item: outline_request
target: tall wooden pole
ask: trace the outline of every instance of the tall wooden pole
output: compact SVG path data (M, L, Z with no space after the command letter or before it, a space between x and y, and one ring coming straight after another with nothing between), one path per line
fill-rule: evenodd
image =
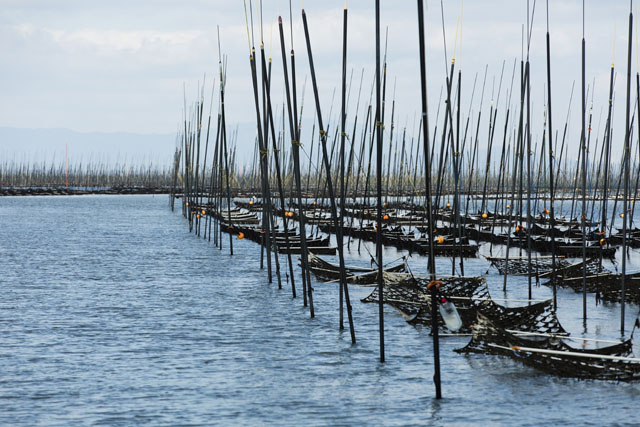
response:
M376 124L375 128L377 153L376 157L377 171L377 205L376 238L376 250L378 269L378 281L377 279L378 288L379 324L380 361L385 362L384 333L384 307L383 302L384 298L383 293L384 282L383 273L382 227L382 154L383 149L382 144L382 130L380 121L381 105L380 80L380 0L375 0L375 22L376 44L376 108L375 118Z
M624 150L624 160L623 164L624 178L623 215L622 213L623 225L622 264L621 291L621 335L624 335L625 325L625 287L626 283L627 235L628 202L629 180L630 132L630 96L631 74L632 30L633 21L632 6L632 1L630 1L629 25L628 42L628 58L627 77L626 100L626 118Z
M421 97L422 107L422 119L424 142L425 168L425 185L428 225L429 247L428 264L431 281L434 282L436 273L434 255L433 228L432 202L431 189L431 163L429 157L429 128L427 98L426 71L424 19L423 0L417 0L419 32L420 62ZM435 327L431 329L433 333L434 355L434 368L435 366L434 380L436 392L436 399L442 398L441 388L439 350L439 337L437 324L436 320ZM437 306L432 301L432 310ZM438 318L432 315L433 320Z

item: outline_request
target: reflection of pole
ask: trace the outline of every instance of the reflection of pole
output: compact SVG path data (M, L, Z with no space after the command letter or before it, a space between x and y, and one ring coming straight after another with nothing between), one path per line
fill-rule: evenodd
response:
M67 189L69 185L68 182L68 144L65 144L65 183Z
M432 329L434 356L434 380L436 391L436 399L441 399L441 383L440 372L439 349L438 313L438 299L437 295L439 287L441 286L442 282L433 280L429 283L427 287L431 294L431 307Z

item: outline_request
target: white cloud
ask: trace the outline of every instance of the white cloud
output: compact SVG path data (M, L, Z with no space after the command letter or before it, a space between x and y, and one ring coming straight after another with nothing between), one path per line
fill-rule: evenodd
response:
M241 123L248 129L255 122L243 2L215 1L86 1L64 0L49 2L24 0L5 3L0 21L0 47L3 53L0 69L0 89L3 95L0 105L0 125L22 127L66 127L83 131L173 132L181 115L183 82L192 101L204 74L217 77L218 51L216 25L220 25L222 48L228 59L227 118L230 124ZM487 115L492 91L496 97L502 62L506 61L502 98L510 82L514 57L518 59L512 105L518 105L518 79L522 24L526 18L525 2L501 1L464 3L461 43L456 49L456 67L463 67L463 116L467 114L474 77L479 74L473 109L477 113L484 68L489 66L482 114ZM416 3L412 2L383 2L382 31L389 27L389 99L393 80L397 79L396 100L398 123L410 122L419 106ZM601 2L587 1L587 81L596 77L595 110L607 102L608 80L614 34L613 25L617 23L615 56L620 78L626 64L627 11L625 2ZM581 1L551 1L552 61L555 127L563 126L573 80L580 80ZM305 3L325 122L328 122L332 90L340 86L343 0ZM348 71L355 68L350 111L354 111L361 68L365 68L362 99L368 100L374 69L374 17L372 3L351 1L349 5ZM460 2L445 2L445 14L448 59L444 56L439 2L431 2L427 11L427 38L429 105L434 113L453 49ZM546 78L545 39L546 26L544 2L538 2L532 33L531 56L533 98L536 133L541 136ZM272 99L281 107L283 90L276 1L264 1L266 50L272 54ZM299 97L305 77L309 72L299 7L293 11ZM305 130L309 134L313 117L313 96L309 80L305 96ZM574 97L571 143L574 147L579 120L579 86ZM621 127L624 82L622 77L617 84L616 128ZM282 6L286 43L289 50L289 9ZM254 140L250 130L239 137L249 148ZM504 120L503 101L498 121ZM480 135L487 135L484 122Z
M43 31L50 34L55 42L68 49L73 50L78 46L89 48L96 48L120 51L138 51L144 49L152 49L156 46L166 47L169 46L186 46L205 36L205 32L201 30L163 32L159 31L141 30L135 31L83 29L70 31L45 28Z

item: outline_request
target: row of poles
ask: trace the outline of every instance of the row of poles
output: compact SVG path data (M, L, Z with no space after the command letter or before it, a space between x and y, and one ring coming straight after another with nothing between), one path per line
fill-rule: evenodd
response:
M307 227L303 200L307 199L311 166L310 162L306 189L301 172L301 107L299 115L292 22L289 56L286 47L282 17L278 20L287 116L291 141L290 152L293 167L291 189L287 192L280 152L284 138L276 138L273 102L271 98L271 59L265 56L262 26L262 1L255 13L260 19L259 58L255 47L253 21L253 3L244 3L257 133L256 175L260 184L256 190L262 199L262 235L261 268L266 258L268 279L272 283L274 261L278 285L282 287L277 249L272 261L278 222L283 222L289 276L291 281L292 295L296 297L294 268L289 249L289 219L286 198L291 197L290 206L296 205L300 236L303 297L303 305L309 308L311 317L315 316L307 253ZM469 176L466 183L461 179L469 119L462 132L460 119L461 73L459 69L454 93L455 56L451 61L446 80L444 124L439 152L435 149L436 124L432 142L428 110L424 7L422 0L417 0L421 107L419 135L422 139L423 162L415 160L413 187L418 188L418 169L422 163L424 205L429 245L428 261L434 325L433 330L436 397L441 398L437 312L438 302L434 242L435 214L443 203L446 186L446 164L452 164L452 201L456 228L461 234L469 209L469 200L478 158L478 132L482 114L478 113L473 153L468 159ZM558 141L552 128L550 40L547 3L546 61L547 75L546 131L542 144L545 155L540 155L537 183L533 179L529 50L535 3L532 10L527 1L527 52L520 64L520 112L512 151L507 141L512 137L508 127L516 62L509 92L499 170L507 170L511 159L510 190L507 174L497 173L496 193L504 192L510 202L503 207L509 217L509 236L517 213L519 222L525 212L528 242L529 300L531 296L532 265L530 232L538 201L534 188L544 180L548 186L549 208L545 209L552 231L556 223L554 207L556 187L565 146L566 122L558 161L556 154ZM185 97L185 116L180 148L174 156L174 188L180 180L184 187L183 212L189 219L189 229L211 239L222 249L222 230L230 231L229 250L233 254L231 198L231 186L235 149L228 148L224 105L225 69L219 52L219 109L212 167L200 169L200 153L204 104L202 95L188 116ZM357 343L344 261L344 216L355 143L351 141L349 160L345 163L347 134L347 34L348 10L345 5L343 17L343 39L339 129L338 168L331 169L335 146L328 149L329 134L323 120L306 11L301 13L315 107L314 131L317 124L319 144L318 156L322 165L317 172L316 200L320 188L326 191L337 244L340 272L339 305L339 329L344 329L344 313L346 309L352 343ZM369 160L375 145L376 262L378 273L380 361L385 362L384 328L383 233L383 185L384 181L383 144L386 77L386 59L381 62L380 3L375 0L376 61L375 84L375 108L368 107L367 120L373 131ZM630 89L632 14L630 10L626 103L626 126L622 170L624 190L623 203L623 239L621 331L624 335L624 302L630 179ZM591 117L587 130L586 120L585 43L582 39L582 131L580 141L581 158L576 171L571 210L573 214L577 194L578 170L582 181L582 207L581 224L583 244L586 248L588 150L591 131ZM602 229L606 227L607 193L609 189L612 105L614 72L612 64L608 115L597 181L603 165ZM477 167L476 188L482 187L481 212L489 212L490 168L498 105L490 108L487 158L483 178ZM211 117L210 112L206 133L203 165L206 165ZM371 164L370 160L364 189L367 205ZM555 241L552 237L552 269L556 270ZM437 167L435 191L432 195L432 166ZM387 192L389 191L391 154L389 151L387 169ZM464 209L460 199L466 185L468 198ZM460 254L458 272L464 276L463 258ZM217 215L207 215L202 206L215 210ZM364 131L359 159L363 158L365 135ZM637 74L638 100L640 104L640 76ZM586 302L586 272L582 277ZM452 273L456 274L455 255L452 259ZM274 177L277 196L271 196ZM582 309L585 322L587 317L585 301ZM502 74L497 96L499 102L502 83ZM557 292L554 284L553 297L557 305ZM361 160L355 177L360 179ZM392 139L393 133L394 99L392 110ZM354 140L357 120L357 110L353 133ZM401 156L400 165L401 176L404 163ZM507 259L511 242L507 240ZM358 193L356 180L354 204ZM340 187L336 193L336 177Z

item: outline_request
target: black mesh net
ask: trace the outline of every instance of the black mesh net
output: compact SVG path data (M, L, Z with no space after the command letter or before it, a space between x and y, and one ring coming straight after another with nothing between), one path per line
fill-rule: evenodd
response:
M602 268L598 259L591 259L584 263L580 263L572 265L564 269L559 269L554 277L550 277L548 281L542 282L542 285L551 286L555 283L558 286L567 287L572 289L577 292L582 292L584 286L587 292L595 294L597 299L610 302L621 302L622 298L622 274L610 272ZM640 305L640 273L634 273L625 275L625 302L632 303ZM583 272L582 265L586 271L586 279L583 278Z
M562 336L555 335L539 336L524 335L519 332L502 328L487 317L479 313L477 321L474 326L472 339L468 345L455 351L467 353L469 352L494 354L508 356L525 364L555 375L583 379L590 379L624 381L640 380L640 364L638 359L626 358L631 352L631 339L605 347L594 349L575 348L566 344Z
M308 252L308 262L310 270L313 273L321 280L339 280L340 276L340 269L339 265L331 263L317 256L311 252ZM373 268L345 266L345 272L348 283L359 284L368 284L377 282L378 272L377 267ZM387 268L383 271L389 273L400 272L405 272L407 269L406 262L401 263Z
M470 333L473 325L479 312L483 314L505 328L540 333L565 333L557 318L551 300L521 307L509 308L496 303L492 300L484 277L450 277L438 279L442 282L440 293L446 296L454 302L464 325L457 333ZM428 280L418 279L408 275L386 275L383 293L383 302L392 306L401 311L411 324L431 325L431 304L427 289ZM364 303L378 302L378 291L376 287L371 294L362 300ZM437 322L444 333L450 333L440 315Z
M493 267L497 268L501 275L528 275L529 273L528 259L520 257L510 258L486 257ZM553 261L552 257L533 257L531 261L532 274L536 275L547 272L552 270L553 266ZM556 268L565 268L570 265L567 261L561 258L557 257L555 261Z
M549 278L549 280L546 284L552 284L555 279L558 285L561 285L562 280L566 278L582 276L583 269L587 271L587 275L595 275L606 271L598 258L590 258L585 261L567 265L562 268L556 268L555 274L551 271L539 275L542 278Z

